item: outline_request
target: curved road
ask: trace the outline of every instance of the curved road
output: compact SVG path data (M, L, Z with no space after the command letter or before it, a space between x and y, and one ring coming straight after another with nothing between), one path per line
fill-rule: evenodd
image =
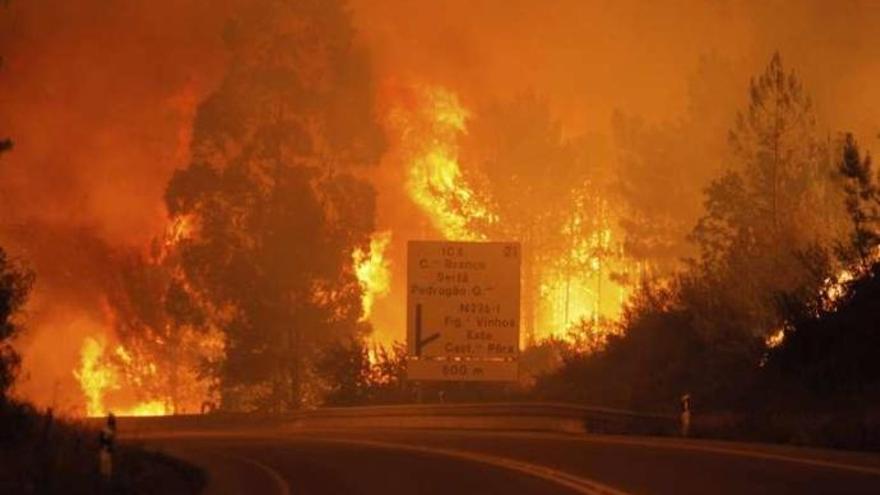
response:
M258 493L286 495L293 494L508 494L637 493L678 494L737 493L825 493L880 494L880 456L875 455L726 442L615 436L402 429L362 430L295 430L243 429L238 431L161 433L137 440L176 455L205 468L209 476L208 494Z

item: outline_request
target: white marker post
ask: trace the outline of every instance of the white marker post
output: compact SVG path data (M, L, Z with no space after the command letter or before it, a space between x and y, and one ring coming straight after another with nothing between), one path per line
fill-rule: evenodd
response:
M113 475L113 455L115 450L116 440L116 419L114 413L109 413L107 419L106 425L102 429L99 436L99 472L106 483L111 482Z
M519 334L520 324L520 243L485 242L409 241L407 257L407 306L408 378L414 380L483 381L515 381L518 377Z

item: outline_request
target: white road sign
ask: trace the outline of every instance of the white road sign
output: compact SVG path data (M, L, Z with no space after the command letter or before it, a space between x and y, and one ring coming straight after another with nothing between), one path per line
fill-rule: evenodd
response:
M407 257L407 330L409 353L408 375L410 379L433 380L516 380L519 337L520 285L520 243L479 242L409 241Z

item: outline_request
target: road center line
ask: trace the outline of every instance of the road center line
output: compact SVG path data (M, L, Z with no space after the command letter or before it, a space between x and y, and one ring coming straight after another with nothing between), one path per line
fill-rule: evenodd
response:
M563 486L583 495L627 495L627 493L591 480L546 467L506 458L464 451L371 440L355 439L335 439L315 437L307 437L311 441L365 446L395 450L403 450L425 454L445 456L489 465L519 472Z

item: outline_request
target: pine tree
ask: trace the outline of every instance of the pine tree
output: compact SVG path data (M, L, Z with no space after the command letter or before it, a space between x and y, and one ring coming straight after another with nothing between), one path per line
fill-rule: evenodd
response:
M796 75L785 71L778 52L760 76L750 82L749 107L739 114L728 138L736 164L707 187L705 201L706 211L690 236L700 248L699 267L707 274L720 281L744 313L753 315L751 329L761 334L779 322L775 300L778 296L797 292L810 293L823 277L805 259L805 252L830 247L840 237L845 221L840 203L840 189L825 147L817 137L816 120L810 99Z
M840 254L848 262L856 261L862 271L867 271L870 265L876 249L880 241L880 194L869 153L862 158L857 142L851 133L846 133L843 139L838 170L844 180L845 204L847 213L852 223L849 242L841 246Z

